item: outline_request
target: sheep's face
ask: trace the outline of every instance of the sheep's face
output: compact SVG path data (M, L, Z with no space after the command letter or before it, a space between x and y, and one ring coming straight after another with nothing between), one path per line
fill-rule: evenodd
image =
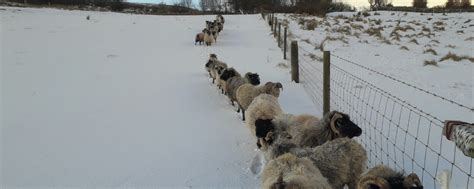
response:
M356 137L361 135L362 131L362 129L350 120L349 116L345 114L338 112L334 112L334 114L331 119L330 124L331 130L335 133L337 137L347 137L351 138Z
M209 60L205 65L206 68L211 68L213 64L213 61L211 60Z
M258 74L256 73L251 73L246 76L249 78L247 78L250 83L250 84L255 85L259 85L260 83L260 79Z
M271 82L267 82L265 85L266 89L266 93L272 95L276 97L279 97L280 93L280 89L283 90L282 84L279 82L275 83Z
M363 178L358 182L360 182L358 185L358 189L423 189L423 186L419 178L416 174L413 173L404 178L402 174L401 173L397 173L397 175L391 176L393 177L383 178L378 175L371 176Z
M259 119L255 121L255 132L259 142L257 145L259 148L263 146L267 146L272 144L273 142L273 134L274 126L271 119Z

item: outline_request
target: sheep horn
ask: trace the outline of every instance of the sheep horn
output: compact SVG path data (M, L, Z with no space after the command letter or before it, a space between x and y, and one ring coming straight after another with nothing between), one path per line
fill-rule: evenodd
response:
M379 189L389 189L389 185L387 181L385 179L378 177L366 177L368 178L361 179L361 180L359 183L357 188L360 189L367 189L371 188L370 185L374 185L379 187Z
M283 172L280 172L279 176L276 182L274 183L272 188L279 189L283 189L285 188L285 184L286 184L283 180Z
M336 111L334 111L330 121L330 129L332 130L336 137L340 135L340 133L338 129L336 127L336 123L335 123L337 119L343 118L343 115L340 113Z
M422 189L423 187L419 178L415 173L412 173L410 174L405 178L403 182L404 188L412 188L416 187L417 188Z

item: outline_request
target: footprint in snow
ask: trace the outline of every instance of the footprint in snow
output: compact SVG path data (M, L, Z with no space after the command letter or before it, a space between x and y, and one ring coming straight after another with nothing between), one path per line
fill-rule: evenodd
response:
M262 172L264 164L265 164L264 159L260 153L259 153L253 158L250 169L251 171L254 175L258 175Z
M110 54L106 56L108 57L106 58L115 58L119 56L114 54Z

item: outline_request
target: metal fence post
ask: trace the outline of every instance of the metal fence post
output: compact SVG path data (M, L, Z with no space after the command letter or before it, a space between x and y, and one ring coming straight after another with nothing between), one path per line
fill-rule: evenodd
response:
M330 111L330 51L324 51L323 56L323 113L324 115Z
M291 73L292 81L294 81L297 83L299 83L299 71L298 54L298 46L297 41L292 41L291 46Z
M286 60L287 59L286 55L287 51L287 27L285 27L284 30L284 45L283 43L284 47L283 46L284 49L284 59Z

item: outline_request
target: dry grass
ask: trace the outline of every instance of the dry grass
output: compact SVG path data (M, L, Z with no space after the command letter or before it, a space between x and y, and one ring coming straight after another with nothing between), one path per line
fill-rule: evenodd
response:
M409 30L415 31L415 30L412 26L408 25L405 25L404 27L397 25L393 30L392 32L396 32L400 31L405 32Z
M470 38L467 38L463 41L474 41L474 37L469 37Z
M408 42L410 43L414 43L418 45L419 45L418 41L416 39L412 39Z
M425 60L423 65L425 66L429 66L427 65L432 66L438 67L438 63L434 60L430 60L432 61Z
M472 21L470 20L472 19L469 19L465 21L464 24L466 24Z
M382 36L381 30L382 32L383 30L383 28L382 27L374 28L372 27L370 28L366 30L365 29L365 33L366 33L370 36L375 36L379 38L383 37Z
M379 16L381 14L377 12L376 13L375 11L374 16Z
M401 41L400 36L401 35L394 35L396 36L392 36L392 40L399 41L400 42Z
M348 42L346 38L343 37L345 36L335 37L328 36L322 40L318 48L321 50L323 50L326 42L329 41L340 41L344 43L344 44L348 44Z
M434 31L445 31L445 27L441 26L435 26L433 27Z
M429 21L433 19L430 17L426 19Z
M437 55L438 54L434 49L430 48L425 50L424 51L423 53L425 53L423 54L430 53L434 55Z
M281 63L277 64L277 67L284 68L284 69L288 69L290 67L285 63Z
M464 60L468 60L473 63L474 63L474 57L464 56L459 56L451 52L449 52L449 53L440 59L440 62L447 60L451 60L450 59L456 62L457 62Z
M429 41L435 43L439 44L441 43L437 40L433 40Z
M457 31L456 32L456 33L460 33L464 34L464 31L463 30L459 30Z
M305 43L311 44L310 40L308 39L302 39L303 42L307 42Z
M332 32L342 33L343 34L347 35L351 35L352 32L351 27L347 26L341 26L343 27L332 28Z
M316 54L311 54L307 55L313 60L316 60L322 62L323 60L323 58L315 55Z
M369 12L365 11L361 13L363 14L362 15L365 17L371 16L371 14Z
M424 32L431 33L431 29L427 27L423 26L422 28L422 32Z
M446 45L445 47L455 49L457 47L454 45L448 44L450 45Z
M362 25L351 23L350 25L353 29L357 30L361 30L364 29L363 25Z
M405 50L409 51L408 47L404 46L401 46L400 48L401 50Z
M438 22L434 22L433 25L434 26L444 26L445 24L445 23L441 21L436 21Z

